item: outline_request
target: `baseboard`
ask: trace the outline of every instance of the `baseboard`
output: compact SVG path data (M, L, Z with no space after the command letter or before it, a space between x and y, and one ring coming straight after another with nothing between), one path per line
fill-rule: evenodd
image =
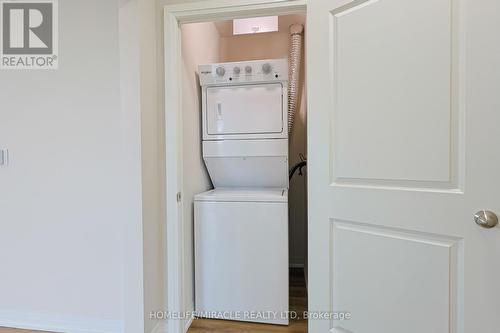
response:
M189 329L194 319L192 316L191 316L186 323L184 329L184 333L186 333Z
M167 333L167 325L165 320L162 320L157 323L154 328L151 332L152 333Z
M110 320L82 317L51 314L33 313L6 311L0 310L0 327L5 327L23 329L57 332L86 333L119 333L123 332L123 322L119 320Z

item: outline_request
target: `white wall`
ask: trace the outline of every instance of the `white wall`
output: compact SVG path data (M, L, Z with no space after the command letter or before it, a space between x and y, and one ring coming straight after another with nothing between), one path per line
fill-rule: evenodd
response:
M130 115L124 125L139 138L140 135L140 57L139 30L140 22L138 13L139 9L138 0L119 0L119 15L120 75L120 99L122 112ZM124 332L128 333L139 332L144 328L144 292L143 283L144 279L143 266L143 228L141 218L142 210L138 209L136 218L137 222L124 224L122 233L123 237L124 292ZM137 167L136 173L140 173L140 161L136 161L141 154L140 142L136 142L130 148L128 163ZM129 182L130 186L135 186L133 192L139 193L136 201L141 202L141 182Z
M184 241L183 248L184 252L183 257L187 259L184 264L183 279L185 294L184 307L187 311L194 310L194 276L193 229L194 217L193 198L195 194L211 189L211 183L202 158L201 139L201 94L196 67L201 64L210 63L219 61L219 35L213 23L194 23L181 26L182 36L183 76L182 89L182 107L183 181L183 224Z
M289 54L289 35L288 26L295 23L305 25L305 15L288 15L279 18L280 22L280 28L278 32L233 36L228 33L227 22L218 23L218 27L224 35L220 38L221 55L221 61L236 61L278 58L287 58ZM307 222L307 196L306 171L302 177L297 172L290 183L289 196L289 213L290 227L289 232L290 264L294 266L303 266L306 260ZM290 166L300 161L299 152L307 156L306 145L306 124L306 97L304 56L301 65L301 77L299 86L301 90L298 101L298 108L292 131L289 137L289 152ZM308 170L304 167L303 171Z
M10 150L11 165L0 169L0 280L0 325L19 326L76 332L122 332L124 316L124 259L128 244L124 244L124 226L139 226L141 217L140 184L140 135L137 108L120 108L119 3L115 0L65 0L60 3L60 54L59 71L0 71L0 145Z

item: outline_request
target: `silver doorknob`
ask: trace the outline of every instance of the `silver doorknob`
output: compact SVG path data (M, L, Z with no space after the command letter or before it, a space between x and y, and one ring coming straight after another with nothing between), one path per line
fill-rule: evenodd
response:
M493 212L485 210L484 210L477 212L474 216L475 223L482 227L487 228L491 228L495 227L498 223L498 219L497 215Z

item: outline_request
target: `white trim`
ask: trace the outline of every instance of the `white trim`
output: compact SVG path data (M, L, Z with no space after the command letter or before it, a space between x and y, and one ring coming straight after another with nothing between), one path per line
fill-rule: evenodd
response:
M178 83L181 76L179 70L181 61L180 38L180 30L177 19L174 14L165 10L164 18L165 30L165 114L166 184L166 213L167 271L167 309L172 312L182 312L182 296L181 292L182 286L182 229L179 218L182 210L177 200L177 194L181 189L181 168L179 168L181 156L180 122L181 92ZM182 321L168 320L167 325L168 331L175 333L180 333L182 329Z
M185 326L184 329L184 333L188 333L187 332L189 329L194 319L195 318L191 316L189 320L187 321Z
M188 23L212 21L259 16L276 15L284 15L300 13L305 13L307 0L206 0L196 2L168 5L164 7L165 11L174 15L177 19L179 23Z
M122 320L108 320L85 317L69 316L62 316L59 314L52 314L32 313L9 311L0 311L0 327L4 327L33 330L38 330L56 332L87 333L119 333L123 332L123 324Z
M182 271L183 263L182 252L183 238L181 225L182 211L181 206L177 201L177 194L182 188L182 182L181 99L181 59L181 39L180 24L185 23L222 20L227 19L257 16L282 15L298 13L302 13L306 11L307 0L207 0L195 2L164 6L164 36L165 92L165 122L166 212L167 270L167 309L172 312L183 312L183 297ZM183 333L185 328L189 328L190 321L176 320L167 320L167 326L169 333Z

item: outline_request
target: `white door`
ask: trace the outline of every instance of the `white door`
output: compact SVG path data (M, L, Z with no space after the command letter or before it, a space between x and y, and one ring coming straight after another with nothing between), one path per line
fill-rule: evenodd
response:
M500 2L493 0L373 0L367 1L311 0L308 6L309 176L309 282L310 312L349 312L350 320L323 319L310 321L310 333L339 332L366 333L500 333L500 227L486 229L475 223L473 216L479 210L489 210L500 213L500 36Z

